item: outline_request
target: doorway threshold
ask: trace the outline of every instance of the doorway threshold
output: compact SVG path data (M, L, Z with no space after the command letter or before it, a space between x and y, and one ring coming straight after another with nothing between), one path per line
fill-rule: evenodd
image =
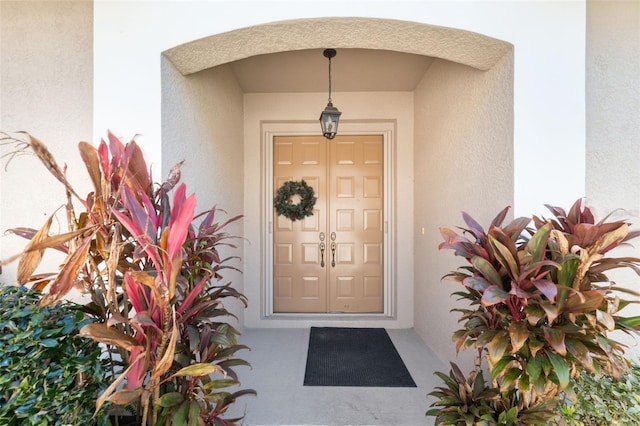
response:
M378 320L388 320L396 318L383 313L274 313L270 315L262 318L266 320L311 320L332 321L365 320L369 320L373 321Z
M339 313L329 314L307 313L275 313L268 316L264 316L256 323L244 325L251 328L307 328L315 326L318 327L358 327L384 328L391 329L412 327L414 324L404 324L396 318L383 313L375 314L370 313L362 314L347 314Z

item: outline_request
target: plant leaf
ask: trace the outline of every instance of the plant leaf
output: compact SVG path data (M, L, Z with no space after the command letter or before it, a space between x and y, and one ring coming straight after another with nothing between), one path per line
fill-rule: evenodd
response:
M558 271L558 285L557 304L558 310L562 310L569 294L569 290L572 288L574 279L575 279L579 264L579 259L572 255L571 257L564 260L561 264Z
M526 316L528 323L532 326L536 326L539 321L544 317L545 313L544 309L537 305L530 304L525 307Z
M173 310L172 326L171 335L167 346L163 354L161 359L157 362L153 370L152 375L152 380L156 379L160 377L170 369L173 363L178 336L179 332L177 327L176 320L175 310Z
M500 286L502 285L502 280L500 275L491 263L485 259L479 256L474 256L471 260L474 267L490 282L495 285Z
M108 328L103 324L95 323L91 323L82 327L79 333L80 336L87 337L102 343L110 345L114 345L129 350L134 346L139 346L140 344L130 336L119 331L113 328Z
M463 280L463 284L467 287L477 291L482 294L486 289L492 285L492 284L488 282L485 278L481 277L471 276L473 277L468 277Z
M512 352L514 353L520 350L529 337L529 332L527 323L520 321L511 323L509 327L509 333L511 341L512 347Z
M218 366L214 364L206 363L196 363L183 368L177 372L171 377L186 376L202 376L217 373L224 373L224 370Z
M558 306L550 303L546 301L541 301L540 305L543 309L544 310L548 320L549 324L553 324L559 313L558 310Z
M551 327L543 327L544 336L546 341L550 344L552 348L562 356L566 356L567 352L565 344L565 332L560 329Z
M100 162L97 149L93 145L86 142L80 142L78 146L81 158L85 164L88 173L92 181L97 198L102 198L102 175L100 166Z
M163 407L172 407L182 403L184 400L184 396L179 392L169 392L164 394L156 401L156 405Z
M40 264L44 251L43 249L39 250L32 250L32 247L43 240L47 238L48 234L54 215L52 214L38 232L33 237L24 250L24 255L18 264L17 275L17 280L19 284L23 284L29 281L30 277Z
M488 346L488 357L491 364L494 364L500 360L503 356L509 344L509 336L505 332L501 332L494 337L491 341Z
M556 285L553 281L549 280L535 280L531 283L541 292L545 295L550 302L554 302L557 294L558 289Z
M537 359L536 357L532 357L527 361L526 368L527 374L529 375L531 382L534 382L539 378L542 371L542 367L540 363Z
M185 399L178 408L178 409L173 411L170 424L173 426L187 426L189 407L189 401Z
M617 322L631 328L638 330L640 330L640 316L636 316L632 317L616 317L616 322Z
M567 298L567 302L564 311L580 313L593 311L599 308L604 303L605 291L603 290L588 290L580 292L577 291L573 293Z
M122 389L115 392L106 399L116 405L127 405L141 396L143 391L142 387L137 389Z
M194 193L188 197L185 196L186 188L185 183L178 186L174 196L169 225L169 235L166 248L169 259L175 258L184 243L188 230L190 224L193 219L196 200Z
M551 223L546 223L543 227L539 228L531 238L527 244L525 249L532 257L533 262L539 262L544 259L547 246L547 242L551 231Z
M119 385L125 378L133 366L136 365L139 360L145 356L146 356L146 352L143 352L126 368L107 388L96 400L96 409L94 415L98 413L104 404L117 388Z
M190 402L189 406L188 419L188 426L198 426L199 422L201 408L197 400L193 398Z
M505 356L492 366L490 374L491 374L491 379L494 380L502 375L506 366L510 364L513 360L513 358L509 356Z
M562 357L552 353L548 352L546 354L553 367L553 370L559 382L559 386L561 390L567 387L569 383L570 373L569 367L566 362Z
M517 257L517 250L514 242L507 236L497 228L493 228L489 237L489 242L494 251L496 258L514 280L520 275L520 269Z
M595 373L595 369L593 363L588 347L578 340L572 339L565 339L565 344L569 353L570 353L584 365L590 372Z
M615 328L615 321L612 315L599 309L596 309L596 317L598 322L607 328L608 331L613 331Z
M513 388L516 384L518 379L522 374L522 370L518 368L511 368L505 372L502 378L502 382L500 386L501 391L506 391Z
M483 306L488 307L486 306L491 306L496 304L501 303L508 299L509 299L510 295L500 287L493 285L491 287L487 288L483 294L481 301Z
M43 297L40 302L41 307L47 306L55 303L67 294L76 283L81 269L85 264L93 238L93 234L85 238L75 251L68 256L61 270L55 278L52 284L48 294Z

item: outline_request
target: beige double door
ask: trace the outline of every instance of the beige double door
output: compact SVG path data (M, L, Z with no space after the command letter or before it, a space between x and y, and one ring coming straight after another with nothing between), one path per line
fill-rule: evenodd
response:
M378 313L383 311L384 292L383 205L383 169L383 137L379 135L360 135L356 136L338 136L330 141L321 136L275 136L273 149L274 193L287 180L304 180L313 188L317 199L313 215L295 222L274 212L273 231L273 312L358 313Z

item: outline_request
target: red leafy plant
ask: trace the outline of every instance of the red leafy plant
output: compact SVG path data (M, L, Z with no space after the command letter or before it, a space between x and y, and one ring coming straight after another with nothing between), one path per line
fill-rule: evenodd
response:
M609 333L616 330L637 334L640 316L626 317L619 312L631 303L638 303L640 293L610 281L606 274L613 269L625 268L640 274L640 259L633 257L610 257L611 250L639 235L630 230L627 221L596 221L590 209L579 198L568 212L559 207L547 206L553 218L518 218L503 226L508 207L498 213L486 232L469 214L462 213L466 226L461 233L445 228L441 229L443 241L438 248L452 250L468 263L445 277L461 284L461 290L452 293L469 302L469 307L457 309L463 327L453 334L456 350L473 348L477 351L476 370L467 381L456 365L449 376L439 373L446 385L429 394L438 398L426 415L436 416L436 424L528 424L532 421L547 423L556 416L557 398L567 387L570 379L584 371L618 377L628 368L623 345L610 337ZM461 396L465 386L471 395L483 393L482 409ZM491 383L475 384L486 360ZM470 390L468 380L474 381L476 393Z
M104 344L111 363L109 377L111 384L96 400L96 413L112 404L135 411L137 425L197 425L232 424L241 419L224 419L223 415L239 396L256 393L252 390L231 390L240 383L234 367L249 364L235 356L237 351L248 348L237 343L238 332L228 321L233 316L223 305L223 299L235 299L247 306L247 298L222 279L222 269L237 269L229 264L235 257L221 258L219 249L224 246L233 249L235 237L225 232L225 228L240 217L234 217L222 223L218 222L216 208L195 215L196 195L187 195L186 186L180 182L180 162L172 169L166 181L154 186L141 150L134 140L125 144L110 132L97 148L86 142L79 143L79 150L93 187L86 197L79 196L45 145L33 136L23 133L16 136L3 133L1 142L15 146L10 157L31 150L65 188L68 232L50 236L50 229L54 216L49 217L41 229L17 228L8 231L30 240L23 252L2 263L19 259L17 278L18 284L29 284L38 289L48 288L41 305L56 304L75 287L91 297L83 309L100 320L82 328L81 335ZM59 271L47 274L34 274L47 248L62 251L66 257ZM79 215L74 206L82 206Z

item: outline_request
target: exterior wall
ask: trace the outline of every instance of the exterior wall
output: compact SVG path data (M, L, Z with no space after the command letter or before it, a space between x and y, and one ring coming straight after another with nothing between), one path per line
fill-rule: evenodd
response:
M586 103L587 128L586 191L589 198L602 214L608 214L612 209L625 208L636 218L640 215L640 129L640 1L588 1L586 80L587 84Z
M261 271L264 260L261 251L262 237L261 218L265 211L262 207L265 195L263 191L261 155L264 151L261 121L280 121L284 123L299 122L313 123L313 129L319 129L317 117L326 104L326 94L248 94L244 96L245 128L245 188L245 237L249 240L245 247L245 294L249 297L250 305L245 315L245 326L250 327L308 327L312 324L319 325L406 328L413 326L413 266L412 262L413 232L412 168L405 165L412 163L413 147L413 96L411 92L349 93L332 93L334 104L343 112L340 128L346 128L345 122L351 122L353 127L367 129L367 120L396 120L395 138L396 144L395 194L397 203L394 207L397 220L396 238L398 251L394 255L398 261L395 278L397 283L397 313L394 319L364 319L360 316L321 318L300 317L293 321L289 319L264 319L261 305L264 280Z
M456 359L455 348L450 339L458 326L449 310L455 307L462 308L464 303L451 296L458 284L440 280L444 275L464 265L463 260L454 256L452 251L438 252L437 247L442 240L438 228L464 226L460 212L466 211L482 225L487 225L501 209L513 204L514 171L513 152L513 55L508 55L491 70L484 72L446 61L436 60L428 70L415 92L415 148L414 152L415 188L414 194L416 235L414 249L415 281L415 329L443 361ZM460 355L468 368L472 368L473 354L464 352Z
M587 119L586 148L586 195L598 218L602 218L609 213L631 220L637 230L640 226L640 16L640 3L636 1L589 1L587 5L586 94L586 115ZM638 276L631 272L613 271L607 275L618 284L624 284L637 292L638 286ZM615 336L629 346L628 354L637 358L640 354L638 340L618 332ZM613 255L640 257L640 242L636 238L631 246L623 247ZM640 306L625 308L625 315L640 315Z
M154 164L161 165L161 137L163 117L161 113L161 52L192 40L244 27L283 20L326 17L326 4L290 1L277 3L220 1L202 2L0 2L1 36L0 100L2 105L0 129L27 128L51 145L60 162L69 162L71 173L82 173L82 166L75 159L75 143L81 139L99 139L90 136L92 119L99 137L108 128L126 136L142 133L141 145ZM547 202L565 205L584 193L584 88L585 2L516 2L507 4L487 1L453 2L364 2L348 1L330 12L345 16L397 19L472 31L512 43L515 51L514 112L514 176L516 214L530 214ZM5 229L19 224L37 226L62 197L44 195L32 220L25 217L33 206L30 200L20 197L19 183L29 182L56 187L47 173L38 176L33 158L21 158L21 163L29 165L17 173L15 166L2 174L0 228ZM461 208L483 221L496 210L482 207L485 200L481 194L475 194L448 211L442 210L440 218L423 206L416 209L416 222L410 217L407 222L421 228L427 219L425 235L438 227L458 224ZM431 305L416 304L416 326L429 339L426 329L441 324L441 317L418 312L448 303L450 291L446 289L434 297L434 292L416 292L416 298L429 298ZM429 270L422 266L415 271L417 287L422 285L424 276L439 280L441 266ZM573 160L567 167L555 167L552 174L546 171L551 152ZM417 141L434 136L425 129L432 123L418 118L423 123L416 131ZM436 239L432 242L423 239L416 243L414 251L428 253ZM0 256L15 252L2 236ZM314 111L325 102L323 95L309 107ZM425 96L416 94L416 105L423 109ZM199 194L208 190L204 182L192 189ZM449 191L433 201L442 204L445 196L458 196ZM405 158L403 164L411 175L411 158ZM452 346L439 336L433 344ZM449 135L441 134L439 142L450 144ZM244 230L249 234L253 225L247 219ZM468 95L462 87L457 95L463 99ZM95 59L95 79L91 65L92 52ZM609 163L606 174L619 168ZM250 176L245 172L245 185L251 185ZM419 180L426 184L431 176L424 176ZM11 277L11 271L6 268L4 277ZM168 157L167 164L180 160ZM47 24L53 16L59 21ZM466 117L480 125L475 117Z
M223 210L218 215L220 223L243 213L243 186L244 182L243 165L243 100L242 93L228 65L217 67L187 76L180 74L169 61L163 58L162 69L163 94L162 103L162 135L162 171L168 171L178 162L184 160L181 177L190 193L195 191L197 196L196 212L201 212L216 206ZM222 272L225 282L231 281L239 291L243 291L243 279L241 273L229 269ZM244 239L239 238L233 242L239 248L231 250L222 248L221 257L238 256L243 252ZM225 230L233 235L242 236L244 232L241 219ZM227 306L239 319L242 325L243 306ZM243 270L241 259L229 264Z
M89 1L1 1L0 7L0 130L8 132L21 130L28 131L46 144L60 165L69 164L68 175L73 183L82 182L76 188L81 194L91 186L77 151L77 143L82 140L91 141L93 131L93 3ZM6 158L1 160L0 181L0 260L22 251L27 240L3 234L6 229L23 226L39 228L52 213L66 202L65 190L34 156L22 156L14 159L5 171ZM12 283L15 279L17 262L3 267L0 283ZM60 258L54 256L43 264L42 271L56 270ZM60 219L61 232L67 229L64 214ZM0 155L10 151L9 147L0 148Z

